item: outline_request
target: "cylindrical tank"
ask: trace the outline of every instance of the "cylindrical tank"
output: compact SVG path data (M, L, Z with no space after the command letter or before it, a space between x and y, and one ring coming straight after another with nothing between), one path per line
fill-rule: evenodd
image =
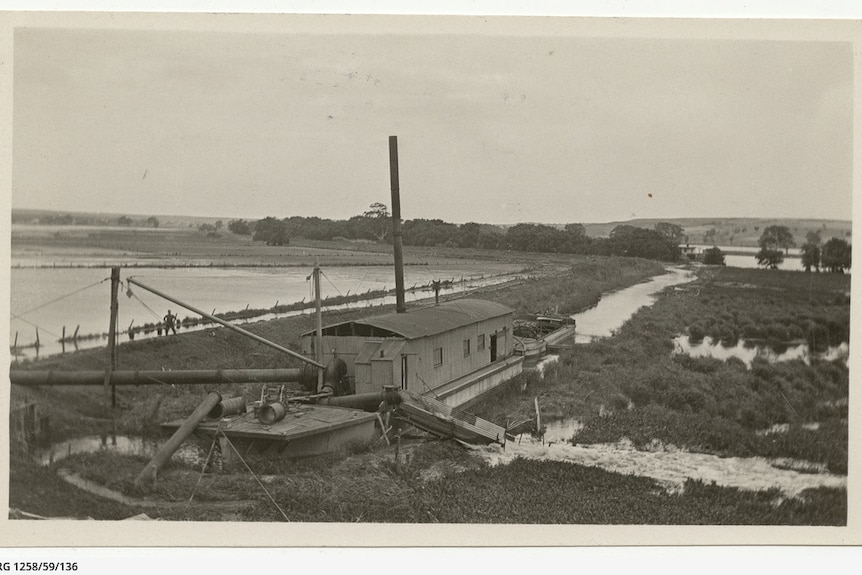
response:
M262 406L257 410L256 415L259 421L264 424L270 425L284 418L286 414L287 410L286 406L280 402L275 402Z
M206 416L210 419L221 419L227 416L245 413L246 409L246 403L244 398L241 396L239 397L225 399L218 403Z

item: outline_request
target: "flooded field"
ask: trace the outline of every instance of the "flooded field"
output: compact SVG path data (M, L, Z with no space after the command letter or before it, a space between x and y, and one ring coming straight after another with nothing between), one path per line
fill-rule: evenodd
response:
M749 368L757 357L773 363L795 360L801 360L808 364L812 358L824 359L828 361L839 360L846 364L849 357L849 344L845 342L837 346L833 346L823 353L812 352L807 344L797 343L782 346L778 350L773 346L769 346L748 341L742 339L732 346L726 346L708 336L698 342L692 342L688 335L680 335L674 339L675 353L688 355L692 357L709 357L724 360L734 358L742 360Z
M60 342L64 326L67 338L77 329L80 335L99 334L96 338L78 340L78 350L105 345L109 319L110 271L105 269L11 269L11 299L10 344L14 343L17 332L19 346L35 343L37 327L40 340L39 356L44 356L63 352ZM312 300L308 270L297 268L176 268L121 271L121 280L131 277L211 313L255 309L270 309L276 305ZM440 293L451 293L510 280L517 275L520 266L504 264L486 264L480 270L458 266L407 266L405 270L405 287L422 286L438 279L454 282ZM323 297L351 295L394 288L394 276L391 266L353 266L325 269L321 286ZM121 333L134 326L161 321L169 308L181 318L193 315L142 289L127 291L124 286L119 297L118 323ZM350 308L394 302L394 296L349 304ZM432 296L432 291L417 291L406 294L408 301ZM24 357L35 356L35 348L21 350ZM274 319L273 315L257 317L252 320ZM66 352L76 349L72 343L66 343Z

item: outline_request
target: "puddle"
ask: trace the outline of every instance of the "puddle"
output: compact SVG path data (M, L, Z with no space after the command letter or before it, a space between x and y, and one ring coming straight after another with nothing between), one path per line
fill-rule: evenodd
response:
M777 487L788 497L798 496L804 489L820 487L847 488L847 477L821 472L822 467L808 462L784 459L769 460L761 457L744 458L736 457L723 458L713 455L681 451L672 446L665 446L656 442L650 451L639 451L626 439L613 444L573 445L564 441L552 442L546 434L544 443L525 435L520 442L508 442L505 448L495 445L479 448L475 451L491 465L507 464L518 457L537 460L562 461L601 468L611 472L648 477L657 481L670 492L681 492L687 479L698 479L707 483L714 482L719 485L747 490L763 490Z
M694 357L709 357L722 360L736 358L742 361L750 368L755 358L761 358L773 363L795 360L801 360L808 364L812 357L830 361L835 360L841 360L846 364L849 358L849 344L845 342L838 346L830 347L825 353L817 353L811 352L807 344L791 345L779 352L767 346L755 344L742 338L733 346L725 346L707 335L701 342L693 343L687 335L681 335L674 338L674 354L684 354Z
M139 455L151 458L165 442L140 437L119 435L95 435L76 438L56 443L47 449L37 450L34 454L35 459L43 465L48 465L75 454L84 453L94 453L102 451L127 455ZM186 442L170 457L174 461L181 462L197 467L202 467L208 453L195 443Z
M574 419L562 419L545 423L545 428L544 439L545 443L555 443L568 442L583 429L584 425L580 420Z

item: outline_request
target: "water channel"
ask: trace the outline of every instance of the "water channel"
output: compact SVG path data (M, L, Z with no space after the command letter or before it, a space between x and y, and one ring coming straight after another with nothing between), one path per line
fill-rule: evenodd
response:
M583 427L583 423L575 418L547 422L543 437L523 435L503 448L494 445L476 450L491 465L506 464L519 457L542 460L564 461L587 466L596 466L609 471L648 477L656 480L670 492L680 492L689 478L747 490L761 490L777 488L787 497L797 496L805 489L819 487L846 488L847 476L829 474L820 465L809 462L785 459L722 457L699 453L693 453L656 443L650 451L638 451L627 439L613 444L578 445L572 442ZM605 294L595 307L572 316L577 322L576 344L588 343L596 338L609 337L643 306L653 305L662 289L693 280L692 272L679 268L671 268L669 273L611 294ZM688 353L722 358L738 357L749 365L758 354L770 361L781 361L798 358L805 359L812 356L805 345L791 346L782 355L740 342L736 347L726 348L707 339L697 345L689 343L686 335L675 339L677 353ZM844 344L821 355L827 359L846 359L850 348ZM534 367L541 375L547 365L558 360L559 355L549 354L540 359ZM781 432L784 428L765 430L764 433Z

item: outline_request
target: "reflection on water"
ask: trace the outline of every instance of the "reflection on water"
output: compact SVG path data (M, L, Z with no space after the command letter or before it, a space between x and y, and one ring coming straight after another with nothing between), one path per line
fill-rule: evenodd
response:
M794 360L801 360L808 364L812 357L829 361L840 360L846 364L849 357L849 344L845 342L838 346L830 347L825 353L818 353L812 352L807 344L799 344L784 346L779 352L767 346L754 344L745 340L740 340L733 346L725 346L710 337L706 337L701 341L692 343L688 335L680 335L674 339L674 354L684 354L694 357L708 357L723 360L737 358L750 367L755 358L760 358L773 363Z
M712 455L682 451L671 446L656 445L653 451L637 451L628 439L612 444L575 445L564 442L549 442L546 435L545 443L527 436L520 442L508 442L504 448L498 445L476 448L476 452L491 465L507 464L519 457L536 460L563 461L582 465L599 467L608 471L652 478L672 492L680 492L688 478L748 490L762 490L778 488L787 496L796 496L806 489L820 487L846 488L847 476L817 472L820 466L805 462L783 459L770 460L763 458L720 457Z
M150 458L161 448L161 443L155 440L132 436L108 434L79 437L59 442L46 449L36 451L34 458L43 465L48 465L75 454L86 453L94 453L102 451L127 455L138 455ZM208 454L201 447L193 443L186 442L174 453L171 459L198 467L202 466Z
M588 343L597 338L610 336L618 329L636 312L643 307L653 304L657 298L657 293L668 287L688 282L694 280L694 275L692 271L679 268L670 268L669 273L654 277L648 281L608 294L604 294L596 306L587 310L570 316L576 320L576 328L575 343Z

